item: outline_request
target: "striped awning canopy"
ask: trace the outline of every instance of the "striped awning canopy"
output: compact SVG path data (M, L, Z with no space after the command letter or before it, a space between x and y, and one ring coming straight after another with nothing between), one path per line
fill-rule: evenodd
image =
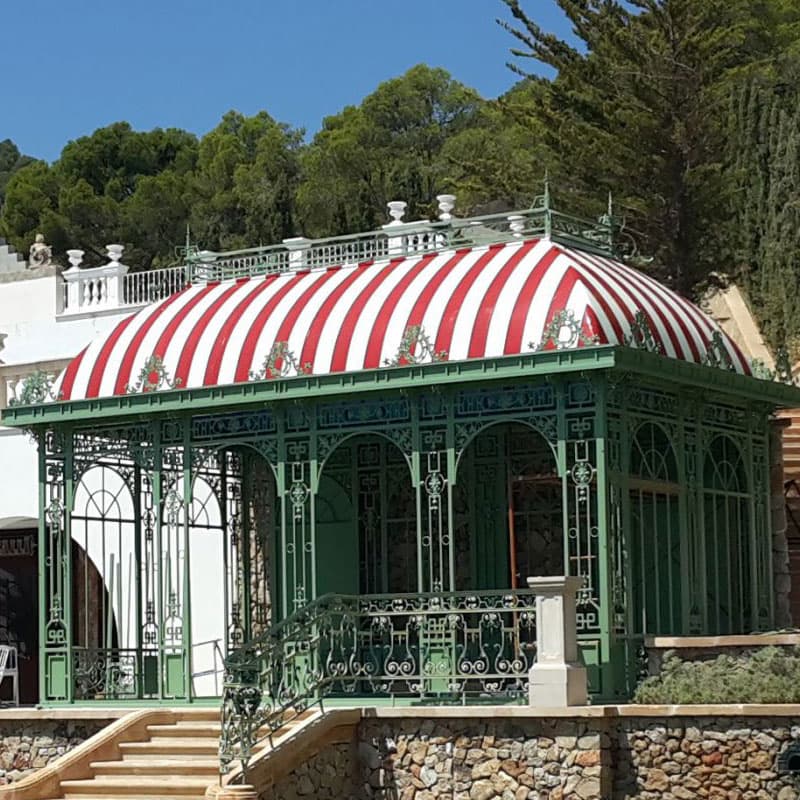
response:
M244 279L192 285L120 322L111 332L94 341L68 365L55 386L56 396L64 400L113 396L165 387L192 388L303 374L320 374L373 369L412 362L472 359L527 353L543 348L622 344L650 349L672 358L724 367L749 375L749 365L734 342L701 310L642 273L612 259L563 246L542 238L502 244L428 253L386 261L311 270L297 270Z

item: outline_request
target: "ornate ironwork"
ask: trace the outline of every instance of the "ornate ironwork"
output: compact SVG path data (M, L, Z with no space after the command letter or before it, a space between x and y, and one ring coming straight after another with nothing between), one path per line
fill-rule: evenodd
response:
M108 648L74 648L73 653L73 667L74 697L78 700L116 700L135 699L139 697L139 682L141 678L138 668L139 658L137 649L123 650Z
M9 399L9 406L18 405L29 405L62 399L61 393L54 393L55 376L44 370L36 370L25 378L21 388L17 391L16 396Z
M598 344L598 337L585 334L581 321L575 318L573 311L566 309L556 312L546 325L539 343L528 343L529 350L538 351L552 348L559 349L570 349L580 345L589 346Z
M635 314L634 321L630 327L630 334L623 338L623 343L627 346L648 351L661 355L665 354L663 346L654 336L650 325L649 317L642 310L637 310Z
M312 373L312 365L308 362L301 364L290 349L286 341L278 341L273 343L270 351L265 358L260 370L250 372L249 379L255 381L281 377L308 375Z
M722 335L719 331L715 330L712 335L704 356L701 362L709 366L731 371L735 370L733 361L723 340Z
M153 354L146 359L134 384L126 386L126 393L131 394L158 391L165 388L170 389L178 388L181 384L180 378L173 379L165 367L162 356Z
M395 366L442 361L446 361L448 357L447 351L443 350L437 351L434 344L426 334L421 325L411 325L406 328L400 343L397 354L391 359L386 359L384 363L388 366Z
M238 760L246 767L257 741L309 707L335 695L369 694L379 697L435 698L441 701L462 702L469 697L502 697L521 701L527 697L528 673L535 659L536 623L534 593L528 590L355 596L327 595L311 603L228 657L223 698L220 749L221 770L227 773Z

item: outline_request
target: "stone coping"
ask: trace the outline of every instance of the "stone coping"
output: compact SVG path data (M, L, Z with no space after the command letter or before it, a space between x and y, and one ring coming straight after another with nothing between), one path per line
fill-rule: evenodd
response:
M710 648L768 646L783 646L800 645L800 633L776 633L770 634L734 635L708 637L704 636L652 637L645 637L645 646L649 648L668 649Z
M158 711L162 710L190 716L193 710L191 706L171 708L155 706L151 707L136 706L115 708L109 707L58 707L50 708L28 707L0 707L0 724L9 721L25 721L58 720L74 721L87 720L106 720L111 721L120 719L134 712L144 710ZM208 707L196 707L198 713L208 712Z
M6 272L0 273L0 283L8 283L31 280L31 279L51 277L59 273L62 268L54 263L45 267L31 268L27 268L22 261L24 268L11 272Z
M725 717L739 716L750 717L800 717L800 704L737 704L655 705L622 704L618 705L595 705L549 708L511 705L451 706L360 706L362 718L392 719L403 718L456 719L483 718L579 719L625 717L677 717L692 716ZM190 717L194 709L201 715L207 715L208 707L184 707L170 708L161 707L115 708L0 708L0 723L8 721L68 720L116 720L138 710L165 711ZM326 709L332 711L346 710L344 706Z
M800 717L800 704L740 704L652 705L625 704L619 705L596 705L550 708L522 706L465 706L363 707L361 717L382 719L397 718L462 719L470 718L489 719L570 719L637 717L662 718L693 717Z

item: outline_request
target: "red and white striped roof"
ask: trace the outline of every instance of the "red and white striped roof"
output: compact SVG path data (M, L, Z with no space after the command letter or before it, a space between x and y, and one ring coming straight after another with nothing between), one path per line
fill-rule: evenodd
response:
M574 346L588 346L588 338L602 344L625 344L638 311L644 314L658 349L669 357L702 364L716 331L737 373L749 374L749 365L737 346L698 308L645 275L614 260L559 245L545 238L431 253L380 262L313 270L298 270L239 280L193 285L136 313L90 344L63 372L54 391L63 400L124 395L155 362L175 387L188 388L236 383L286 372L289 361L304 373L321 374L380 368L397 359L410 340L410 332L419 332L433 345L431 353L414 353L416 361L440 357L451 361L527 353L539 348L548 325L560 312L569 312L586 336Z

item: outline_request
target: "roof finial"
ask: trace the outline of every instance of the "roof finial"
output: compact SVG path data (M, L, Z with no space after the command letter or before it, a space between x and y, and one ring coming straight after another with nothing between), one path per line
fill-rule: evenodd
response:
M614 214L613 193L609 190L608 194L607 207L606 213L599 218L598 222L605 229L601 232L604 234L607 245L613 252L615 244L616 233L620 227Z
M550 238L552 232L551 209L551 203L549 179L549 170L547 167L545 171L544 182L543 207L544 211L544 233L546 238Z

